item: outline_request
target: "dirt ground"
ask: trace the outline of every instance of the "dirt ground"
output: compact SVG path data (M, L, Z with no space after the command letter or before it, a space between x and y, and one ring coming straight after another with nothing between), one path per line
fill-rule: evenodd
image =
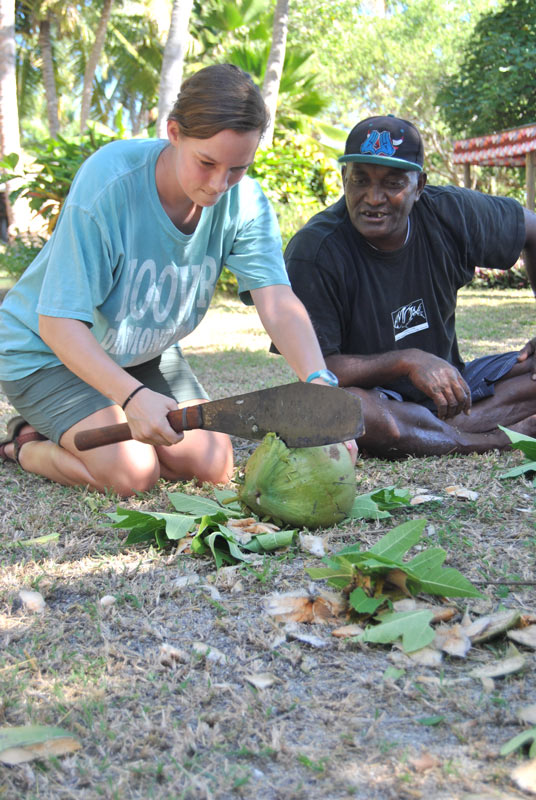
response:
M268 595L309 588L306 566L319 566L319 560L297 548L265 557L258 563L215 570L211 559L124 545L125 533L109 527L106 512L115 510L118 498L58 487L6 464L0 478L0 726L40 724L60 726L79 739L81 749L69 755L0 769L0 797L9 800L126 799L251 800L411 800L510 800L531 797L511 777L512 770L526 759L526 754L498 755L502 745L529 726L518 721L518 711L536 701L535 651L518 645L526 661L523 670L485 682L469 675L472 668L504 658L511 643L504 635L472 648L464 659L448 656L435 668L415 664L396 646L362 644L332 637L333 624L302 626L296 633L313 634L319 640L309 645L271 619L265 606ZM521 461L519 452L478 456L416 459L393 463L361 458L356 469L358 493L391 485L442 495L441 502L393 512L392 520L348 522L324 532L329 553L358 540L365 550L400 521L426 517L426 544L445 547L448 563L480 586L486 599L456 601L460 619L466 611L474 618L506 607L536 613L535 569L536 553L534 489L529 479L501 480L500 473ZM248 316L250 348L236 349L234 334L235 316L223 311L216 324L228 333L225 350L210 353L201 339L190 344L191 361L214 397L284 381L291 374L259 354L266 344ZM166 494L172 490L210 495L210 488L162 482L154 492L120 504L147 510L171 510ZM20 589L38 590L47 601L43 614L29 613L19 600ZM478 500L461 500L444 493L453 483L478 492ZM243 465L253 447L236 439L237 465ZM0 422L6 422L13 410L0 396ZM41 543L24 544L39 535L50 537ZM107 594L115 599L108 607L100 602Z

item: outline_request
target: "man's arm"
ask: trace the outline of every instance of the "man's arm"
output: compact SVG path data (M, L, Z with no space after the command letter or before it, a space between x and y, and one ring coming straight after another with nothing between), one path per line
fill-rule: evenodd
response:
M367 389L393 382L402 377L408 378L414 386L433 400L436 405L439 419L449 419L460 413L470 413L471 397L469 388L459 372L446 361L436 356L417 349L412 348L399 351L392 351L375 355L346 355L334 354L326 357L326 365L338 376L340 386L354 386Z
M536 298L536 214L525 208L524 210L526 237L525 235L524 254L524 259L525 267L533 292ZM532 380L536 380L536 337L534 337L523 347L518 356L518 361L524 361L530 358L533 362L532 371Z
M536 214L526 209L524 209L526 235L524 247L524 259L525 267L533 292L536 297Z

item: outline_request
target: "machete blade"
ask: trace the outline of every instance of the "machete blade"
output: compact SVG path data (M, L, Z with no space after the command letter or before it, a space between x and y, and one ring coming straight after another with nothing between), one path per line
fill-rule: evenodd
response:
M343 389L320 385L297 382L209 402L200 406L203 421L202 428L226 433L247 439L260 440L269 432L274 432L290 447L309 447L340 442L357 438L363 434L364 428L361 402L358 397Z

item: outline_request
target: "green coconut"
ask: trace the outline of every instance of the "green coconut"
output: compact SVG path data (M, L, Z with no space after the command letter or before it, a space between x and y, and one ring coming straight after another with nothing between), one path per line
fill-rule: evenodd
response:
M354 467L349 451L344 444L332 444L319 447L299 448L289 448L273 433L268 433L246 464L244 483L239 492L239 499L258 516L271 518L277 521L312 529L332 526L347 517L356 496L356 483Z

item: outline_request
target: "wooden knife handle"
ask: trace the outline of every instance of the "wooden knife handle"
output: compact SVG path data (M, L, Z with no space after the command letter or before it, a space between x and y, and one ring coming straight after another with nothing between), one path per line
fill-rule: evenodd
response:
M83 451L132 439L131 431L128 423L119 423L113 425L82 431L75 435L74 443L78 450ZM168 412L167 418L172 428L178 433L203 427L202 405L200 404Z

